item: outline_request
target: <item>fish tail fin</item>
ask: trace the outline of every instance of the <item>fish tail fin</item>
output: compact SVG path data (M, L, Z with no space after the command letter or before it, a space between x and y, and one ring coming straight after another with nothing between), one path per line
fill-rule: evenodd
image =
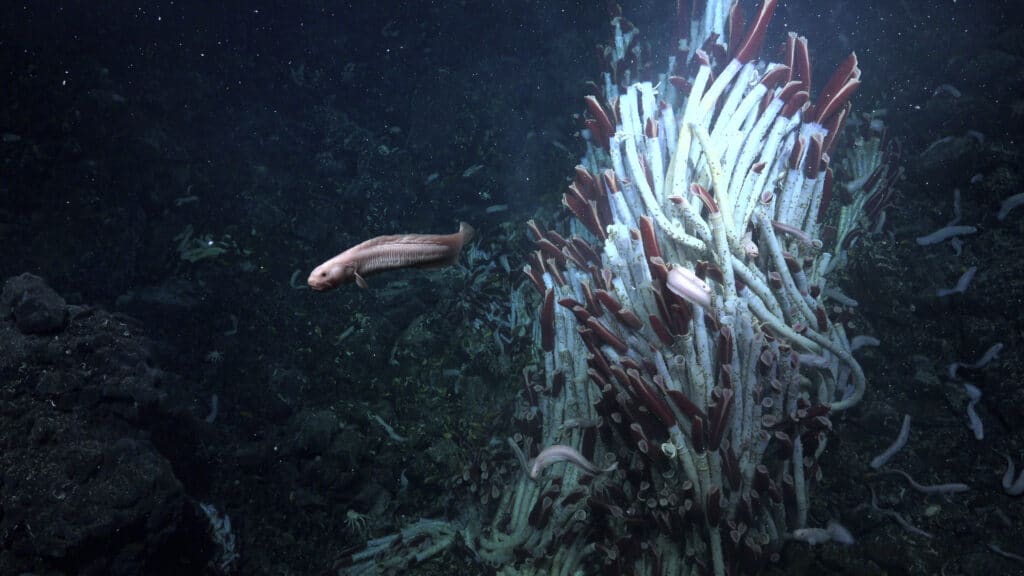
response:
M458 233L462 236L462 244L468 243L472 240L475 234L475 230L472 226L465 222L460 222L460 225Z
M449 255L441 262L436 266L449 266L457 264L463 247L472 240L475 234L475 230L472 226L465 222L460 222L460 227L454 238L454 243L450 240L446 242L452 248Z

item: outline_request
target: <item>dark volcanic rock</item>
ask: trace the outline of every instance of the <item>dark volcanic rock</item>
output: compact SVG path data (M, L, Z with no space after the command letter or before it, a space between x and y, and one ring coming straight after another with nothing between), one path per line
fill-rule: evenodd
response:
M25 273L6 282L0 304L0 528L0 574L172 574L176 568L155 566L154 558L167 553L168 543L180 537L188 499L171 463L150 439L182 415L169 409L166 390L175 377L149 366L148 344L131 321L99 310L70 307L39 278Z
M7 280L0 295L0 316L6 317L13 316L19 330L24 334L37 334L50 333L61 330L65 325L67 314L67 307L63 298L48 286L42 278L29 273L25 273Z

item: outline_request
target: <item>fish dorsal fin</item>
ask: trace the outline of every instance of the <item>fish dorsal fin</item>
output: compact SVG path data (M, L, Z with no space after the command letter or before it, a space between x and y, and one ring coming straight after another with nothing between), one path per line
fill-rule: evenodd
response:
M405 234L403 235L392 235L375 237L360 244L361 247L369 247L381 245L410 244L444 244L443 235L415 234Z

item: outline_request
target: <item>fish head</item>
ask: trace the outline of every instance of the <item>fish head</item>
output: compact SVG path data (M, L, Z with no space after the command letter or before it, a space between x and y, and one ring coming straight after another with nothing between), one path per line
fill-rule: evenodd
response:
M354 281L356 274L355 266L351 264L332 262L327 262L315 268L309 275L307 282L311 289L318 291L326 291Z

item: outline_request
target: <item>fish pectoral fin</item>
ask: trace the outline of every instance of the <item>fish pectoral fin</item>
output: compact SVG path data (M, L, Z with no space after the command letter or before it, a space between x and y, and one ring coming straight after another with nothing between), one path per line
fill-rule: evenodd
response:
M357 273L354 273L355 282L360 288L365 289L369 289L369 285L362 276Z

